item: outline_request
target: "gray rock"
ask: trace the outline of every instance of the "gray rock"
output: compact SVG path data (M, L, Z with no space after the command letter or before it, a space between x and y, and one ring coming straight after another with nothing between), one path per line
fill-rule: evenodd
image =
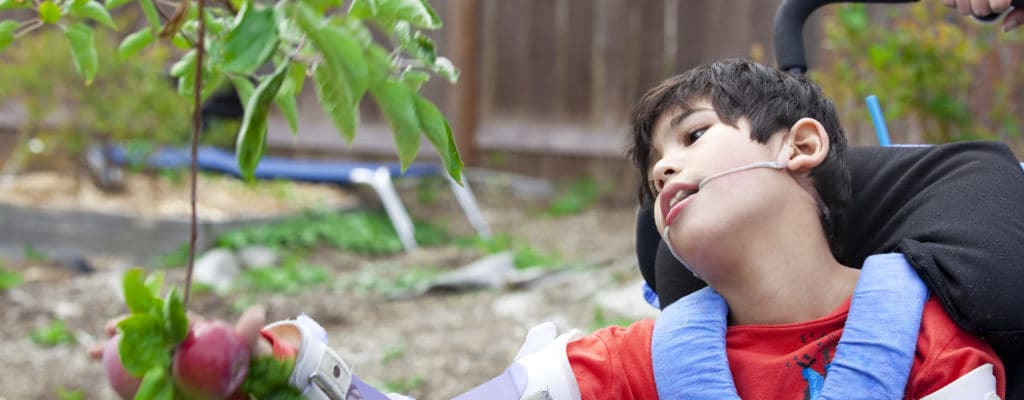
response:
M658 313L656 309L644 301L642 294L642 280L637 280L621 286L605 289L595 296L595 301L597 305L607 312L632 320L638 320L644 318L653 318L657 317Z
M507 275L515 270L513 254L509 252L503 252L490 255L475 261L470 264L455 270L440 275L428 285L426 291L456 291L482 289L492 289L501 288L505 285Z
M241 266L239 260L231 251L224 249L217 248L206 252L197 260L194 266L193 279L196 282L213 287L215 291L222 292L230 289L233 281L241 272Z
M280 259L280 255L275 250L265 246L248 246L239 250L237 254L242 266L247 269L256 269L276 266Z

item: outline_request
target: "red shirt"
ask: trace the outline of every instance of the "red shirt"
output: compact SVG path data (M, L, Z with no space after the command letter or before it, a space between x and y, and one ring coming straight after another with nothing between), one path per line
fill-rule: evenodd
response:
M849 308L849 300L831 313L816 320L794 324L729 326L726 337L727 355L738 393L742 399L804 399L809 397L809 380L824 379L824 365L830 363L842 332ZM649 319L637 322L627 328L615 327L606 328L568 344L566 351L583 399L657 399L650 351L654 321ZM993 364L1000 398L1005 397L1005 377L1002 363L987 344L957 327L934 297L924 307L915 358L911 370L905 397L911 399L921 398L945 386L974 369L987 363Z

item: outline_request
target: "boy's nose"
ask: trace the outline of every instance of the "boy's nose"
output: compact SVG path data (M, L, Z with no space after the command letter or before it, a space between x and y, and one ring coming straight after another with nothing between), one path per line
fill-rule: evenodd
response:
M660 192L663 188L667 181L669 179L679 172L679 168L663 159L656 163L653 172L654 187L657 192Z

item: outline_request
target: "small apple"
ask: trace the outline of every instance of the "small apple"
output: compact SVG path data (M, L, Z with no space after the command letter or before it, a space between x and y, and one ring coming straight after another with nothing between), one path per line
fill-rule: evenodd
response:
M119 355L119 346L121 335L117 334L110 339L106 344L103 351L102 358L109 382L114 389L122 399L128 400L133 399L141 384L142 378L134 376L126 370L124 368Z
M180 392L190 399L203 400L225 400L237 390L247 375L250 358L249 346L243 338L237 334L232 326L222 321L200 321L191 326L187 336L175 351L172 369L174 380Z

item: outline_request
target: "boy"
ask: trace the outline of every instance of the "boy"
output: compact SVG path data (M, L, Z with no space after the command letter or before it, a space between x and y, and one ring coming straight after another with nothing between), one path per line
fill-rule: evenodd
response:
M846 143L831 102L810 82L763 65L743 60L730 60L702 66L660 84L645 95L633 112L633 145L629 152L643 179L641 196L654 200L655 222L675 256L724 298L729 308L727 343L729 364L740 398L800 398L815 391L808 370L825 373L821 366L833 357L859 273L838 263L832 254L842 243L843 211L850 194L845 163ZM957 328L934 299L925 304L915 358L905 397L924 398L988 363L993 367L1000 397L1003 393L1002 364L987 345ZM611 355L626 347L631 338L648 336L655 324L642 321L628 329L597 332ZM569 344L570 359L585 346L587 339ZM581 383L581 393L599 393ZM986 388L973 398L984 398Z
M787 399L828 397L822 388L836 372L844 357L853 359L854 371L881 381L871 374L893 361L886 356L901 349L861 348L838 355L847 315L861 272L840 265L832 255L842 240L843 209L850 194L845 163L845 141L832 105L812 83L763 65L737 59L704 65L661 83L645 95L633 112L634 145L629 151L643 178L642 196L654 199L656 224L679 259L712 287L677 301L686 316L680 324L664 318L640 321L627 328L610 327L584 337L572 334L555 337L553 324L533 328L514 363L504 374L458 398L465 399L542 398L563 399L624 399L689 398L668 380L659 378L659 361L683 367L694 392L709 393L708 398ZM861 398L987 399L1003 395L1003 366L986 344L956 328L935 301L929 300L912 323L912 364L893 397L845 382ZM314 339L322 335L310 319L271 324L254 346L256 352L288 356L298 349L294 385L308 390L309 398L331 398L331 382L311 382L313 376L329 375L349 398L381 399L385 397L352 376L334 353ZM669 340L681 340L686 352L659 352L659 326L675 330ZM245 313L236 328L249 338L262 324L261 312ZM874 333L883 338L898 336L884 331ZM721 331L713 330L721 317ZM706 328L710 333L691 333Z

